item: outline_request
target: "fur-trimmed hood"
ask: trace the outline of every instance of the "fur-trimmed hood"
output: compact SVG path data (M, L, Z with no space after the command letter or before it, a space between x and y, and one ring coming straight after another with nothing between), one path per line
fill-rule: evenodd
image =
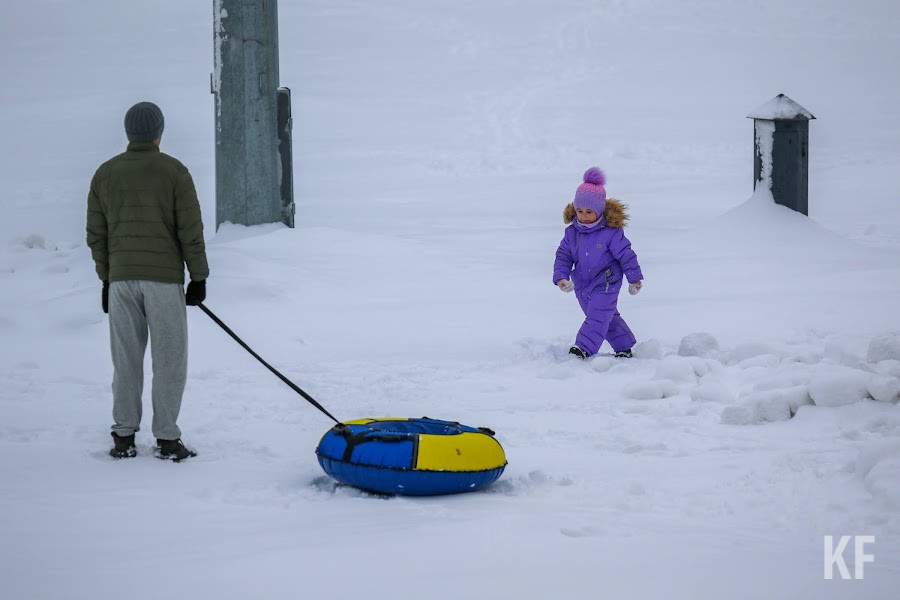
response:
M616 228L624 228L629 218L626 211L627 205L616 199L612 198L607 198L602 217L606 219L606 226ZM563 213L564 223L569 224L575 220L576 216L576 211L574 207L574 203L569 203L565 208Z

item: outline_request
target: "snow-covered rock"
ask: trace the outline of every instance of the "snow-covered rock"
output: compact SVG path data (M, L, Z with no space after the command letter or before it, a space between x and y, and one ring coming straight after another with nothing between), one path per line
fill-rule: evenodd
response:
M688 357L693 356L704 358L714 358L718 356L719 350L719 344L717 339L709 333L697 332L685 336L681 341L677 353L680 356Z
M886 360L896 360L900 361L900 333L895 332L891 332L876 337L872 339L869 345L867 353L867 361L871 363L875 363Z
M867 399L869 393L867 387L870 375L862 371L836 366L827 370L822 370L814 374L809 385L809 395L817 406L833 407L851 404Z
M883 402L892 402L897 400L900 392L900 380L894 377L879 375L871 375L867 382L867 389L871 397L875 400Z
M679 387L675 382L668 380L654 380L652 381L640 382L627 385L622 391L625 396L632 399L641 400L648 400L661 399L677 395L679 392Z

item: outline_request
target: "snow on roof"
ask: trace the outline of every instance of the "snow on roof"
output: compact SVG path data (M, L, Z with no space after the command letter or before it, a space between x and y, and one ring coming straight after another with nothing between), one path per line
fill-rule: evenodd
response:
M810 112L784 94L779 95L752 111L747 118L773 120L808 120L816 118Z

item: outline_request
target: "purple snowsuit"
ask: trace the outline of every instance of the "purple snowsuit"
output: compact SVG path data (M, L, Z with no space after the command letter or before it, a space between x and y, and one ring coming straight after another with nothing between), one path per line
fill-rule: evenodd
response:
M622 228L607 226L605 217L601 217L601 223L593 228L588 228L576 220L566 228L564 236L556 253L552 283L571 278L577 298L586 317L576 337L576 345L590 355L597 353L604 339L608 340L614 351L628 350L637 341L628 326L617 310L617 302L624 275L630 283L642 280L643 276L635 253Z

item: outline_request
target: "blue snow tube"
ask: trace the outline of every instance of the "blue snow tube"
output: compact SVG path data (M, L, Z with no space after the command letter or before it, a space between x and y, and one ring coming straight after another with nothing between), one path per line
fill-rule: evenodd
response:
M507 463L503 449L490 429L470 427L457 423L424 417L412 419L397 418L363 419L346 422L335 426L324 435L316 450L319 463L327 474L342 483L375 493L419 496L449 494L476 490L491 484L500 477Z

